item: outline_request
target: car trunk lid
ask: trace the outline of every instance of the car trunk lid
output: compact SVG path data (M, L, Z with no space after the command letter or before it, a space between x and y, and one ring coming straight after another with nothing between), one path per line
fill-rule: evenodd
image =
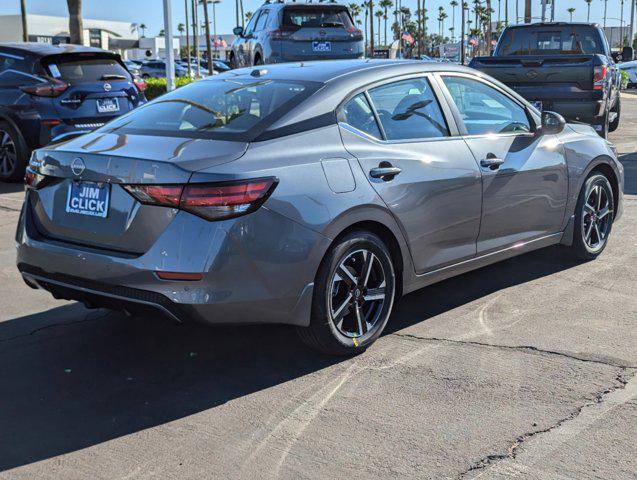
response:
M38 151L31 167L38 172L51 177L50 183L31 192L29 199L36 227L42 235L55 240L133 254L141 254L148 250L170 223L177 213L174 209L143 204L135 200L122 186L128 184L186 184L194 171L232 161L244 154L247 143L202 139L124 135L96 132L54 147ZM102 201L104 210L88 208L92 198L94 207Z

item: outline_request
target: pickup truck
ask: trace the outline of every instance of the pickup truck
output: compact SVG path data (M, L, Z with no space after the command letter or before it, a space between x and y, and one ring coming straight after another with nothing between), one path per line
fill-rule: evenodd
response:
M602 137L618 128L621 110L620 88L621 78L602 29L593 24L556 22L552 23L537 23L509 26L502 33L491 57L476 57L471 61L470 66L500 80L529 101L539 110L551 110L559 113L568 120L591 124ZM632 56L632 49L626 48L622 54Z

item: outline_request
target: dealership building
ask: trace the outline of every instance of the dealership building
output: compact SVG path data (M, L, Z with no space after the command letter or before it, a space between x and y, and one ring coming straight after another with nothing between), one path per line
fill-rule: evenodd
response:
M84 45L101 48L119 53L124 58L134 59L165 58L165 39L161 37L150 37L138 38L139 33L136 24L129 22L90 19L84 18L83 22L84 32ZM29 14L27 18L28 41L46 43L70 43L68 17L64 17ZM9 42L22 41L22 23L20 15L0 15L0 42ZM179 38L174 38L173 43L173 48L175 55L179 55Z

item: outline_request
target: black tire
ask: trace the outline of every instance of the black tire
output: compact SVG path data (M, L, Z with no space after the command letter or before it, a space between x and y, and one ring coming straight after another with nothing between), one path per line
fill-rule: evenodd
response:
M233 52L232 54L231 52L229 61L230 63L230 67L231 69L235 69L239 67L238 66L236 63L236 57Z
M260 55L258 54L257 54L254 59L253 65L256 66L258 66L263 65L263 61Z
M311 318L309 327L298 327L297 331L302 341L313 349L325 354L342 356L355 355L362 352L377 340L385 327L391 313L396 293L396 284L395 271L388 249L379 237L367 231L354 231L337 240L332 246L321 263L315 279ZM341 267L348 270L341 276L336 272L342 272ZM357 275L359 267L361 274Z
M17 182L23 180L30 153L25 141L20 132L15 129L11 124L5 121L0 121L0 181L7 182Z
M146 80L151 78L149 74L144 74L143 73L142 78Z
M616 114L615 119L611 122L609 124L609 132L613 132L616 131L619 126L621 113L621 100L619 96L618 97L615 106L613 107L611 111Z
M574 235L571 252L574 257L581 260L592 260L599 256L606 247L612 228L614 217L614 200L612 188L608 178L599 172L592 172L585 182L580 192L575 210ZM594 192L598 187L601 197L600 201ZM606 201L608 210L607 214L603 214ZM590 209L591 201L594 205Z

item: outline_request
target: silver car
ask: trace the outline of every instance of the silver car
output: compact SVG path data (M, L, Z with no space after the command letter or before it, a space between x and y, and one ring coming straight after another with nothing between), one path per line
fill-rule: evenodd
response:
M356 27L347 6L334 3L312 3L304 4L279 2L265 4L257 10L245 28L237 27L232 32L237 36L232 45L229 60L233 68L264 64L331 59L355 59L364 57L363 32Z
M399 296L446 278L532 250L558 244L580 259L595 259L607 245L612 226L622 213L623 171L612 146L584 124L567 125L559 114L537 111L513 91L479 72L452 64L379 60L313 62L236 70L185 86L137 109L88 135L35 151L27 175L27 192L17 231L17 265L28 285L50 291L57 298L78 300L90 307L108 307L132 313L159 312L179 321L192 319L212 323L279 323L295 325L306 344L330 354L353 354L371 345L381 333Z
M166 78L166 63L162 60L150 60L142 64L140 70L142 79L154 78ZM177 63L174 64L175 74L178 77L184 77L188 76L188 71L187 66L183 66Z

